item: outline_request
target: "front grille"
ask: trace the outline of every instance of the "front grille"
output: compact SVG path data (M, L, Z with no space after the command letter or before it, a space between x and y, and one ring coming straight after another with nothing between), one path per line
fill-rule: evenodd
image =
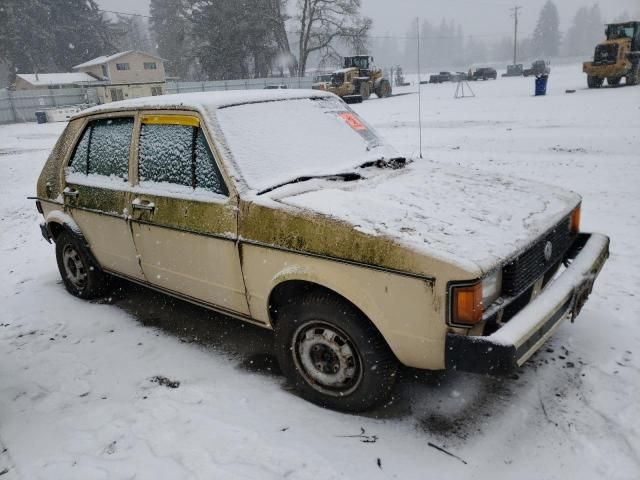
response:
M594 59L594 65L600 65L615 64L617 60L618 52L618 45L614 44L609 44L605 45L598 45L595 50Z
M570 232L570 219L568 218L561 222L530 247L512 261L503 267L503 287L502 292L503 296L512 297L517 295L529 287L538 279L561 261L572 242L573 236ZM551 243L552 253L549 259L544 258L548 243Z

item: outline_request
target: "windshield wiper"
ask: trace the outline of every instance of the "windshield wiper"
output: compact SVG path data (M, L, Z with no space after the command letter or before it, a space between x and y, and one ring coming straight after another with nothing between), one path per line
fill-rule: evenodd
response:
M354 181L362 179L362 175L352 172L347 173L343 173L327 175L301 176L294 179L268 188L261 191L257 193L258 196L268 193L285 186L298 183L309 181L314 179L341 180L347 182Z
M361 169L368 168L372 167L393 169L394 170L402 168L406 166L408 162L406 158L402 157L395 157L397 158L385 159L383 158L366 162L359 166Z

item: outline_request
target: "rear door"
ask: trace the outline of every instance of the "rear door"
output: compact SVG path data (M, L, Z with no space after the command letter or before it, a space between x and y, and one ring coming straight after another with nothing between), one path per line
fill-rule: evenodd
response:
M132 142L135 120L135 113L107 115L90 119L78 140L65 171L66 187L63 194L66 206L88 242L95 257L105 270L131 277L137 280L144 280L142 269L138 262L137 255L127 217L127 210L131 202L130 161L132 157Z
M137 145L137 183L131 205L134 239L144 272L149 282L164 289L235 314L249 315L237 242L237 196L231 196L210 142L198 116L190 112L148 112L142 114Z

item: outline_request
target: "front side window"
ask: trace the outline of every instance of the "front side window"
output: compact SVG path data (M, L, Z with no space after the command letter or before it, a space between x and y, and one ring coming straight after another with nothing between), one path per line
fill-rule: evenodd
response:
M171 119L155 117L150 117L148 121L143 120L140 135L138 162L139 179L141 187L162 188L162 185L184 187L184 193L196 191L211 192L228 196L228 190L223 180L202 130L197 124L197 119L186 124L171 124ZM177 191L174 187L169 191Z
M143 124L141 128L139 150L139 175L140 183L149 182L168 183L187 186L192 186L192 177L191 166L193 154L192 148L193 140L193 127L178 125L167 125Z
M132 117L123 118L103 119L90 122L77 145L69 165L69 173L97 176L112 177L124 181L128 181L129 154L134 121Z
M116 66L117 70L123 71L131 69L129 63L117 63Z

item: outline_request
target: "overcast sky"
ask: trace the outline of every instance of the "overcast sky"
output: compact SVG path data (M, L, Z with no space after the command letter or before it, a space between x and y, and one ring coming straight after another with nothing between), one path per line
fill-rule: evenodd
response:
M453 19L462 25L466 35L487 35L487 41L495 34L498 40L504 34L509 35L512 30L512 23L509 10L515 4L524 6L521 16L522 33L527 36L533 31L539 12L546 0L362 0L363 13L374 20L374 29L377 34L391 33L392 34L405 35L411 21L418 16L428 19L434 24L438 24L442 18ZM599 2L605 20L611 20L626 10L632 15L640 13L639 0L608 0ZM134 13L148 14L149 0L97 0L102 8ZM576 10L583 5L590 6L597 0L556 0L555 3L560 12L562 30L566 30ZM295 5L296 0L289 0L290 5Z

